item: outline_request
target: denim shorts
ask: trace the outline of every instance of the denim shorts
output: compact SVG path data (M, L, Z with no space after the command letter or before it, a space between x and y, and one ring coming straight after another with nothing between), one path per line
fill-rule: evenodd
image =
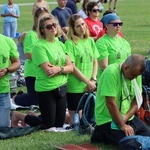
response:
M10 123L10 111L11 107L10 98L10 94L8 93L3 93L5 94L0 94L0 119L1 117L0 122L0 127L8 127Z

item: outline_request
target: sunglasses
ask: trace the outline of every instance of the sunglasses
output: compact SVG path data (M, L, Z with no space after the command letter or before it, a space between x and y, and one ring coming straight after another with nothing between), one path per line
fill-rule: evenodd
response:
M44 27L45 28L49 30L53 28L53 27L56 28L56 23L51 23L53 24L49 24Z
M39 11L44 11L42 10L47 11L49 11L47 9L43 7L40 7L36 10Z
M123 22L120 22L116 23L110 23L108 24L113 24L114 27L119 26L117 25L122 26L123 24Z
M92 9L92 12L100 12L100 9Z

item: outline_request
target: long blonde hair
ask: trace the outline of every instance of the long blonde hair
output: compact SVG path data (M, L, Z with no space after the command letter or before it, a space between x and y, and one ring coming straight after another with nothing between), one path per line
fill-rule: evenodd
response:
M61 30L61 28L57 19L51 14L48 14L41 16L38 21L38 29L37 27L38 37L41 39L45 39L46 37L44 31L43 32L45 21L49 20L53 20L54 22L55 24L56 22L57 34L54 36L59 37L60 37L62 33Z
M77 14L75 14L71 16L70 17L68 20L68 23L69 29L67 34L68 38L72 40L76 45L80 39L76 34L74 27L75 27L75 21L81 18L84 20L81 15ZM88 38L89 36L89 31L87 25L86 26L86 30L84 36L84 38Z

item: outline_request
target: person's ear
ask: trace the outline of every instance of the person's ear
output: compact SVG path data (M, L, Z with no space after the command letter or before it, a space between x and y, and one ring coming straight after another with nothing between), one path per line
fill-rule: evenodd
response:
M127 65L126 66L125 64L124 69L126 72L129 68L129 66Z

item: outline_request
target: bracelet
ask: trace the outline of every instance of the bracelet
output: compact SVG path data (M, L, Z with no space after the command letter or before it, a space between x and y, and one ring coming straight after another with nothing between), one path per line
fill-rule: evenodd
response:
M4 68L7 70L5 74L5 76L8 72L9 74L9 69L8 68Z
M62 74L64 72L64 68L61 66L60 65L60 70L59 74Z
M89 80L97 81L97 78L95 77L93 77Z

